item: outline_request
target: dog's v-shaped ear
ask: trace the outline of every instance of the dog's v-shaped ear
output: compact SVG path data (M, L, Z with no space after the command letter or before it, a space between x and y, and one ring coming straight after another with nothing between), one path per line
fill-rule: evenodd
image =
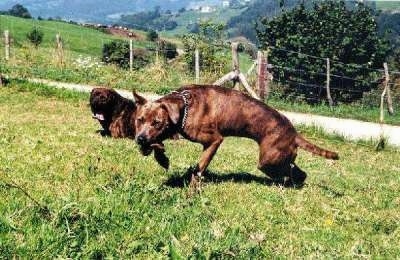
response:
M133 95L135 103L138 105L143 105L147 103L147 100L143 97L139 95L134 91L133 90Z
M180 116L180 111L179 106L178 104L170 103L162 103L161 106L166 109L166 110L168 113L170 119L173 124L177 124L179 120Z

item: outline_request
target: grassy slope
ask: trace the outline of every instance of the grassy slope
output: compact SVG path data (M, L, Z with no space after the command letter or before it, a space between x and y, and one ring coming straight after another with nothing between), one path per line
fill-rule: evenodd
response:
M132 141L103 138L96 134L99 125L91 119L86 95L45 89L40 85L14 84L10 88L0 88L0 239L0 255L6 258L20 256L24 258L87 257L117 256L121 257L156 258L176 255L198 257L202 256L256 258L309 256L315 258L357 257L366 258L373 257L394 258L400 254L400 228L399 171L400 151L391 149L377 153L370 145L344 142L337 138L327 137L309 129L301 129L306 137L315 143L340 152L341 161L331 162L304 152L299 153L298 165L308 172L307 184L301 189L287 189L267 184L265 177L257 171L257 146L249 140L227 138L209 167L210 175L200 195L190 196L183 177L188 166L196 163L201 151L200 146L184 141L168 142L167 151L172 163L170 171L164 173L151 157L143 158ZM47 214L17 189L8 187L5 182L18 184L39 202L48 206L52 214Z
M197 11L187 11L182 13L177 17L172 18L178 23L178 27L173 30L162 32L162 35L180 35L188 32L186 25L194 23L199 22L199 20L209 20L211 21L225 24L230 18L238 15L244 10L242 9L219 8L215 12L209 13L201 13Z
M24 19L8 16L0 16L0 33L8 29L18 45L27 40L26 39L26 34L35 26L39 28L44 32L43 47L48 48L54 48L55 44L55 34L60 33L63 39L65 48L71 51L87 55L100 56L103 44L108 41L120 38L110 35L109 35L93 29L61 22L51 21L41 21L29 19ZM136 45L142 45L147 43L141 42L136 42Z

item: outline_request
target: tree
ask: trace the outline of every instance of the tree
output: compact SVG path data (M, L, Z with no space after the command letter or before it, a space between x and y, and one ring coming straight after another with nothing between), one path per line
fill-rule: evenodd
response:
M112 63L117 65L122 68L126 69L129 68L130 54L130 47L128 42L121 40L116 40L109 43L103 44L103 52L102 61L106 63ZM142 49L134 49L133 54L133 66L135 69L139 69L145 66L149 63L151 59L149 54L146 50Z
M26 36L29 41L37 48L42 42L44 33L41 31L36 27L35 27L29 32L28 32Z
M200 27L198 23L196 22L197 23L188 24L186 27L186 28L190 33L197 34L200 32Z
M223 46L223 38L224 26L221 24L216 24L208 21L199 23L199 33L192 33L186 34L182 36L182 40L184 47L185 53L184 58L190 70L194 70L195 58L194 53L197 48L200 54L200 65L204 71L221 74L225 73L225 64L229 64L228 60L228 56L224 55L225 54Z
M9 15L24 18L29 19L33 18L32 17L27 8L20 4L17 4L13 6L8 12Z
M361 3L353 7L348 7L344 1L327 0L323 2L317 2L309 9L303 4L272 19L264 18L261 22L263 29L258 29L257 34L262 47L266 49L270 46L275 48L271 49L269 61L275 66L273 73L288 87L285 91L286 95L300 96L304 97L309 101L319 100L325 96L325 89L319 86L324 86L326 81L326 58L330 58L334 62L331 66L331 74L336 76L331 77L332 96L335 100L350 102L362 97L363 93L377 87L373 82L381 75L372 69L381 68L389 50L389 46L386 40L382 40L378 34L373 10L367 6ZM306 56L301 53L312 55Z
M148 41L152 41L152 42L156 41L159 37L157 32L154 30L150 30L149 32L148 30L146 37Z
M153 9L155 10L149 11L141 12L129 15L121 15L121 21L125 24L133 28L144 30L148 30L150 27L154 30L174 30L177 26L177 22L173 20L171 15L163 15L162 16L159 5Z
M162 55L167 59L173 59L177 57L178 55L177 48L176 44L166 41L161 40L159 44L160 44L160 50L162 51Z

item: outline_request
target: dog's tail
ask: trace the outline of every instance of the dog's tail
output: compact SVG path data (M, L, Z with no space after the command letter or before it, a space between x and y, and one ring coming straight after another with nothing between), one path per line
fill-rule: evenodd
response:
M324 157L328 159L338 160L339 158L338 154L335 152L329 151L319 147L311 143L305 139L300 135L297 135L295 141L298 146L303 149L317 155Z

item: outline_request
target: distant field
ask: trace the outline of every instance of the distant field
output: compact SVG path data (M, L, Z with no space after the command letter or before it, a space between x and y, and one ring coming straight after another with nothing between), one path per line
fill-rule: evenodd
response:
M398 10L400 11L400 1L376 1L376 5L378 9L391 11Z
M197 11L187 11L182 13L177 17L172 18L178 23L178 27L174 30L162 32L162 35L169 35L171 36L176 35L180 35L188 32L187 25L196 23L202 20L209 20L213 22L226 24L227 21L232 17L239 15L244 9L219 8L215 12L209 13L201 13Z
M389 148L381 152L375 152L371 144L346 142L339 138L323 135L314 129L301 129L302 133L312 142L339 152L341 159L335 163L302 151L298 157L298 165L308 173L306 184L302 189L285 188L271 184L265 176L256 169L258 150L256 143L245 139L227 137L211 164L201 194L191 194L186 177L187 168L197 162L201 152L201 146L183 140L167 142L167 153L171 160L171 168L167 173L157 165L152 157L142 157L133 141L104 138L95 132L100 127L91 117L87 95L50 89L45 86L14 82L11 86L0 89L0 257L6 259L24 259L81 258L85 259L120 258L150 259L173 258L211 259L232 258L248 259L297 258L373 258L394 259L400 255L400 228L399 169L400 151Z

